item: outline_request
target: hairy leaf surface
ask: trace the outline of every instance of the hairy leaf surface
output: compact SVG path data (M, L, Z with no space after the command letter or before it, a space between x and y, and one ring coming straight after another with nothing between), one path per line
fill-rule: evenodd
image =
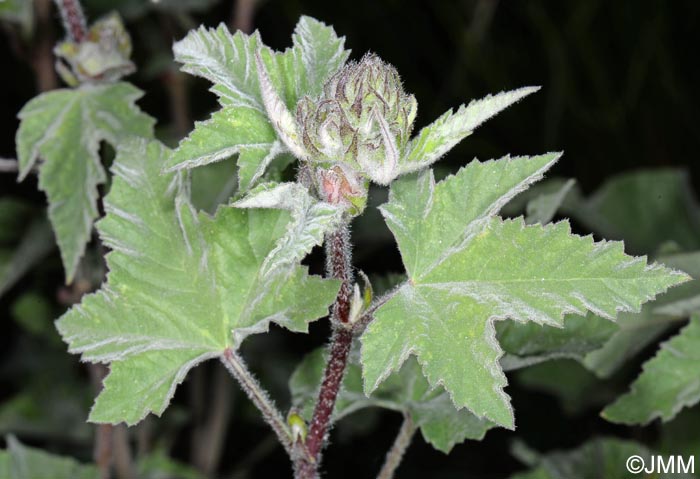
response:
M525 87L519 89L488 96L482 99L472 101L467 105L463 105L455 112L449 110L432 123L422 129L409 143L406 148L405 158L399 168L399 175L420 170L436 161L463 139L470 135L481 124L526 96L539 90L539 87Z
M184 169L203 165L239 154L239 188L245 191L259 180L273 159L286 151L267 117L256 66L256 55L258 51L270 78L271 86L289 109L294 110L301 95L317 95L327 77L343 65L350 52L344 49L344 38L337 36L332 28L310 17L302 16L295 30L292 47L283 52L275 52L264 46L258 32L250 36L237 31L233 36L223 24L216 29L199 28L174 45L175 59L183 64L183 71L206 78L213 83L212 91L218 95L223 108L206 121L196 123L194 131L179 146L168 165L169 169Z
M559 157L556 153L538 157L509 159L482 163L475 161L436 186L431 172L393 185L389 202L382 207L382 212L397 241L409 279L377 312L362 338L362 361L366 393L370 393L412 354L416 355L430 384L444 386L458 408L467 407L475 414L512 429L514 423L508 397L503 391L506 379L498 363L502 353L495 337L494 319L508 319L561 326L564 314L585 315L588 311L612 320L619 311L638 311L642 303L671 286L687 280L687 275L624 254L622 244L609 242L594 243L592 238L572 235L568 223L526 226L522 219L503 221L495 216L502 205L533 182Z
M335 229L340 223L344 210L335 205L314 199L305 187L297 183L283 183L281 184L263 184L253 190L244 198L233 204L240 208L271 208L287 210L291 213L293 219L289 223L286 233L279 239L277 247L269 254L263 267L264 272L270 271L282 266L301 261L312 248L322 244L325 234Z
M133 104L143 93L128 83L118 83L113 85L87 86L72 90L64 89L42 94L30 101L19 113L21 123L16 138L21 180L26 176L39 160L39 187L46 193L49 204L49 218L55 232L65 270L67 282L71 282L91 234L93 221L98 215L97 207L98 185L105 182L106 176L99 155L100 142L105 141L114 146L130 136L152 137L154 120L142 112Z
M646 424L657 418L667 421L675 417L682 408L692 406L700 402L700 315L694 315L687 326L682 329L679 334L663 344L656 356L644 364L642 373L632 384L630 392L621 397L603 411L603 416L611 421L628 424Z
M86 297L59 320L58 327L71 352L82 353L83 361L111 363L111 371L90 415L90 421L135 424L149 412L162 413L180 382L191 368L203 360L220 355L228 347L237 347L247 335L266 331L271 320L293 331L306 332L308 322L325 315L337 292L338 283L307 275L306 268L298 265L299 251L289 252L290 260L277 262L274 269L265 268L266 263L284 254L280 241L290 229L291 215L284 210L220 208L214 217L195 213L179 174L159 174L170 152L156 142L135 141L124 147L113 166L114 184L104 204L108 215L97 225L103 242L113 250L107 257L109 269L108 281L99 292ZM304 224L294 226L303 230Z

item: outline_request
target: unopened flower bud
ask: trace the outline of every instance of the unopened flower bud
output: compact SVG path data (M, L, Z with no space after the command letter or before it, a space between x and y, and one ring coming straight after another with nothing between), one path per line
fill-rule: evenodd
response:
M349 63L328 80L320 97L316 99L304 97L297 106L297 123L301 130L302 141L310 161L333 164L341 162L359 171L363 176L381 184L387 184L395 177L400 154L410 137L417 110L417 104L414 97L405 93L396 69L373 54L368 54L358 63Z
M67 40L58 44L53 51L58 58L57 69L62 78L69 84L73 86L87 82L111 82L116 81L135 70L134 64L130 60L132 47L130 38L120 17L116 14L111 14L95 23L89 30L84 38L79 41Z

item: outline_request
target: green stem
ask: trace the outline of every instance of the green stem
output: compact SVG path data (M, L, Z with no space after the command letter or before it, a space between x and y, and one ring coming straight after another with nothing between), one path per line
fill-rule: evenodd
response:
M285 449L289 456L293 457L293 446L291 440L291 434L284 418L266 392L248 369L243 359L234 351L230 348L227 348L220 358L224 365L231 374L239 383L248 397L261 412L265 421L268 423L275 433L280 443Z
M415 433L416 428L412 420L408 414L405 414L403 423L391 448L386 455L385 461L376 479L392 479Z

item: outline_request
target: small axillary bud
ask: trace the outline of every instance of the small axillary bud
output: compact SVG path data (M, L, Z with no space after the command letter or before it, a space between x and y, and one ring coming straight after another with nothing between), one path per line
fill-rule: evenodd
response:
M295 444L300 440L302 444L306 441L307 431L307 427L306 422L296 410L292 409L289 413L287 417L287 422L289 426L292 437L292 443Z
M74 86L84 83L109 83L117 81L124 76L134 72L136 68L130 59L132 48L131 40L120 17L115 12L95 22L88 31L85 37L79 40L68 40L58 43L53 52L57 56L56 66L58 73L67 84Z
M356 323L363 316L370 306L373 298L373 289L369 280L361 270L359 274L362 278L365 284L364 292L360 293L360 286L356 283L354 284L352 297L350 303L350 311L348 317L348 323L352 325Z
M308 161L329 164L341 163L357 171L362 176L382 185L389 184L397 175L401 154L409 140L417 110L417 104L414 97L405 93L396 69L373 54L368 54L359 62L351 62L327 80L320 98L303 97L297 105L296 122L300 127L301 140L308 155Z

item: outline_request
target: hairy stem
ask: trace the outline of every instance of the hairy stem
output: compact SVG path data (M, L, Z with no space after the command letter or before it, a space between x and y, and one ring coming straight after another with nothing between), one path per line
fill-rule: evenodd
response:
M334 407L344 374L353 336L350 330L343 328L336 328L332 337L330 355L317 401L306 444L310 455L315 458L319 456L327 435Z
M350 235L348 225L343 225L339 229L332 233L328 234L325 242L326 246L326 263L327 275L332 278L340 279L342 283L335 302L332 308L332 314L331 318L333 325L347 324L349 315L352 292L353 274L351 264L351 256Z
M72 40L79 43L83 41L87 34L87 28L85 16L79 0L54 0L61 14L65 30L70 38Z
M408 415L404 415L404 419L396 438L391 448L386 455L385 461L376 479L392 479L411 441L416 430L414 423Z
M248 397L261 412L265 421L269 424L277 436L279 441L291 457L293 453L293 449L291 441L291 434L282 415L262 387L247 368L243 359L235 352L231 348L227 348L222 355L220 359L232 376L237 380Z
M322 449L327 438L334 408L346 368L353 337L352 329L348 323L353 279L351 264L350 236L348 226L344 225L326 237L327 275L343 281L332 309L331 321L333 329L328 360L314 410L309 432L305 444L308 455L300 455L295 465L295 476L300 479L311 479L317 477Z

